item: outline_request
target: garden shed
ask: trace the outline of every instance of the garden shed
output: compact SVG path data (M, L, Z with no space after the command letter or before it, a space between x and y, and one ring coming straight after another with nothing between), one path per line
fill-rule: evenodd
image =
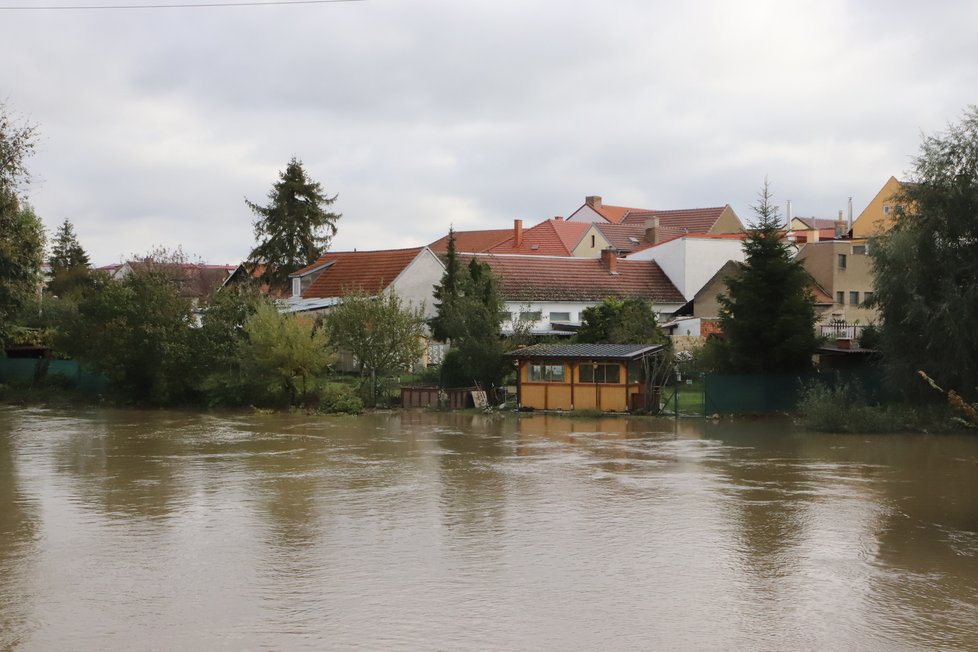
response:
M517 399L519 407L548 410L593 410L609 412L658 411L658 388L653 381L660 376L666 356L665 345L631 344L537 344L508 353L518 364Z

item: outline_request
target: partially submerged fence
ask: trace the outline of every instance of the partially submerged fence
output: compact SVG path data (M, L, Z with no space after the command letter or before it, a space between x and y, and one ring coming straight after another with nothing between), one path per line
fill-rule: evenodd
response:
M31 385L43 383L56 383L66 388L91 393L100 393L106 390L108 383L104 376L87 371L75 360L58 360L42 358L0 358L0 384Z
M718 414L758 414L796 411L806 387L817 384L833 387L842 382L870 403L886 402L892 398L884 388L881 369L874 369L846 372L830 372L806 374L765 374L761 375L731 374L705 374L697 372L683 372L681 366L674 384L663 388L663 415L700 416Z

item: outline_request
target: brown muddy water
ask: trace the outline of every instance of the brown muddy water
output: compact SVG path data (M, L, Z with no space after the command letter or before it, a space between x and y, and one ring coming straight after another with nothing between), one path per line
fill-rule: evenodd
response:
M0 408L0 649L37 650L649 650L654 649L827 650L978 649L978 436L834 436L800 432L784 421L709 422L465 415L410 412L352 417L234 416L108 410L66 411Z

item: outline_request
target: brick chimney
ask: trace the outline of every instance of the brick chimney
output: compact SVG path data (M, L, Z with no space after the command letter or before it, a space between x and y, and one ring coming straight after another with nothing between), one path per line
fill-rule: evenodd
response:
M600 210L602 207L602 200L601 196L587 196L585 202L587 206L595 210Z
M518 248L518 247L522 246L523 240L523 224L521 219L514 219L514 247Z
M645 237L646 241L652 244L657 244L661 241L662 237L659 226L659 217L654 217L646 220L646 224Z
M618 274L617 267L618 260L615 249L608 248L601 250L601 262L608 270L612 274Z
M838 219L835 225L835 235L836 239L843 238L847 234L848 230L847 223L843 216L843 211L839 209L838 214Z

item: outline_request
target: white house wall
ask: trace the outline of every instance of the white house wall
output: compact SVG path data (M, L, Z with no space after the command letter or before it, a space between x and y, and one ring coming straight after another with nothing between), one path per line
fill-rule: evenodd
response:
M518 321L521 313L541 312L541 318L533 323L531 330L535 332L551 332L553 323L563 323L580 324L582 320L582 312L587 308L598 305L601 301L558 302L536 301L528 302L524 301L519 302L505 301L504 306L504 311L512 316L512 320L507 319L502 322L502 332L507 333L513 332L513 320ZM668 320L670 315L680 308L682 304L654 304L654 308L658 315L661 324ZM569 313L569 320L551 320L552 313Z
M440 282L445 269L438 258L429 249L424 249L419 254L401 273L389 287L395 291L402 300L415 307L424 305L424 317L429 318L435 315L434 300L433 294L434 286Z
M589 206L585 205L566 218L566 221L593 223L597 222L604 223L610 222L603 216Z
M680 238L628 255L627 259L642 260L654 260L687 300L691 300L694 296L728 260L744 261L743 243L741 239L689 238Z

